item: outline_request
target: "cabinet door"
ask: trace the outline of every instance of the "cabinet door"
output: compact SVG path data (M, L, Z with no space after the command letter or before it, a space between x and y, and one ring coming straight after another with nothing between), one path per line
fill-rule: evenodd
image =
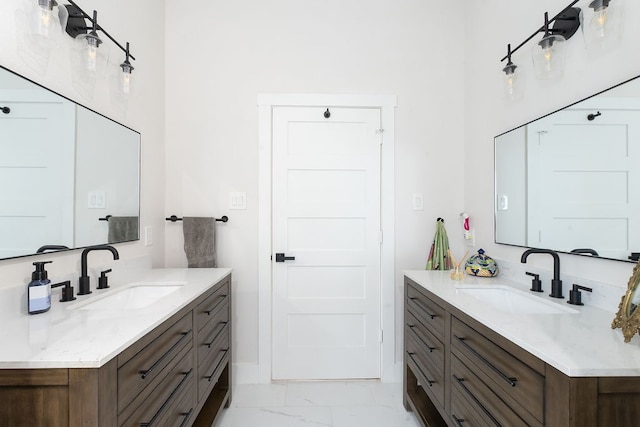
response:
M0 370L0 403L0 426L34 426L65 427L69 426L69 381L67 369L44 369L42 370Z

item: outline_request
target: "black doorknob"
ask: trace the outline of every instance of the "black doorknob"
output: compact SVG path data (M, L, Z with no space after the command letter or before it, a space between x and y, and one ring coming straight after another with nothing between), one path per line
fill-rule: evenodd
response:
M283 262L288 261L295 260L295 257L288 257L283 253L276 253L276 262Z

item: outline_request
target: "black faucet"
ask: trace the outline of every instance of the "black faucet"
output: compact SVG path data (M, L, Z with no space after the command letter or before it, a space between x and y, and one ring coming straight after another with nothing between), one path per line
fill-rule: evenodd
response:
M81 258L81 276L79 279L79 286L77 295L86 295L91 293L90 286L90 278L87 273L87 256L89 252L93 251L102 250L106 250L110 251L113 255L114 260L119 260L119 254L117 250L113 247L109 245L97 245L88 247L82 251Z
M564 298L563 294L562 286L562 282L560 279L560 260L558 255L555 251L544 249L529 249L522 253L521 259L521 263L526 263L527 259L530 254L548 254L552 256L554 260L554 269L553 278L551 282L551 292L550 296L554 298Z
M37 249L36 253L38 254L43 253L48 250L66 250L70 249L66 246L62 245L44 245Z

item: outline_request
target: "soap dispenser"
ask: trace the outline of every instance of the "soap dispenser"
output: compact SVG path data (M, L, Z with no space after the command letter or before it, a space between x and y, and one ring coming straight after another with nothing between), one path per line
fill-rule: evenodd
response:
M48 278L48 274L44 265L53 261L41 261L39 262L34 262L35 270L32 274L32 280L28 285L28 314L36 314L45 312L49 310L51 306L51 282Z

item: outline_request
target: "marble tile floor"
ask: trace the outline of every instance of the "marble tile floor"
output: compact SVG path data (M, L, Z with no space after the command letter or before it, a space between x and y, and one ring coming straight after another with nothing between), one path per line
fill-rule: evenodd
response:
M407 412L402 405L402 385L385 383L377 381L337 381L335 382L286 382L263 385L236 385L234 391L230 408L224 410L219 421L213 427L418 427L419 425L413 413Z

